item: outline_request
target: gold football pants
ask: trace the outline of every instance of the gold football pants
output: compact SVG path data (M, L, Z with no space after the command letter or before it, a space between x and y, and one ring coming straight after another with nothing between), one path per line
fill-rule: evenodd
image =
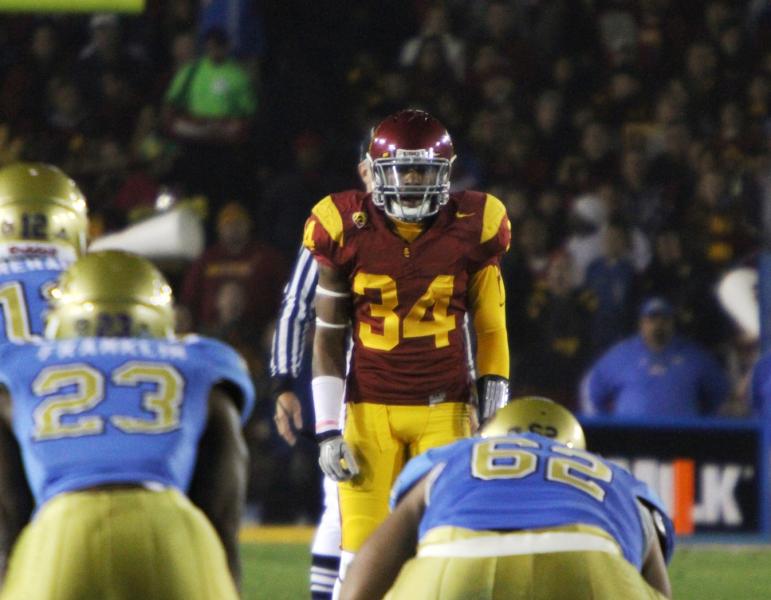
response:
M47 502L22 533L13 550L5 583L0 596L2 600L206 600L216 599L235 600L239 597L227 566L225 552L213 527L203 513L178 491L170 490L156 492L137 488L64 493Z
M386 600L536 600L663 600L664 596L649 586L634 566L625 560L613 538L605 532L592 526L574 525L543 530L509 532L473 531L455 527L441 527L429 531L420 542L417 556L406 563L388 594ZM544 551L555 537L566 533L572 537L572 546L580 545L574 536L588 540L587 549L572 551ZM516 554L505 554L507 544L509 551Z
M349 552L357 552L364 542L389 514L388 503L391 487L407 460L431 448L439 447L470 435L469 405L461 402L448 402L426 406L401 406L363 402L347 404L344 438L355 455L361 473L351 481L339 483L342 530L342 549Z

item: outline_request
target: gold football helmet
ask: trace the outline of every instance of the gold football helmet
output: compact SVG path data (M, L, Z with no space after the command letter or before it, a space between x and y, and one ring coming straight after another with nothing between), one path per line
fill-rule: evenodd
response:
M19 162L0 168L0 257L23 256L59 256L73 260L84 253L86 248L88 223L86 199L76 183L58 168L44 163Z
M506 435L513 432L522 433L530 432L552 438L561 443L573 448L582 449L586 447L584 433L580 424L570 411L559 404L547 398L536 396L525 396L513 400L506 406L498 410L492 418L481 428L480 433L482 437L490 437Z
M87 254L76 261L64 271L55 287L50 291L51 307L46 317L45 336L50 339L61 339L77 337L141 337L164 338L173 336L174 325L173 298L171 288L160 271L147 260L132 254L112 250Z

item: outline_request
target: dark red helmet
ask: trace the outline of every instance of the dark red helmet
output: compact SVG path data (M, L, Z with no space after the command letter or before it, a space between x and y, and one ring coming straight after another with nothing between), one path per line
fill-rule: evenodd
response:
M418 221L435 214L449 200L450 170L455 157L451 138L445 127L436 119L424 111L416 110L403 110L386 118L374 129L367 154L373 177L373 203L392 217L406 221Z

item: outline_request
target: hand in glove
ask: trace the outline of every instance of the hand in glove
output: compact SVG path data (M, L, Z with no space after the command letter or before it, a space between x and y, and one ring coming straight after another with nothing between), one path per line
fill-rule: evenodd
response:
M320 442L320 447L319 464L324 474L334 481L338 482L350 480L359 473L359 468L352 452L338 431Z

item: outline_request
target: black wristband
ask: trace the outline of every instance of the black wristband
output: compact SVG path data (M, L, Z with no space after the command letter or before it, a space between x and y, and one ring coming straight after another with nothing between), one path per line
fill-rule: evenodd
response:
M331 438L341 436L342 434L341 430L337 429L332 429L334 430L329 430L315 435L316 440L319 444L324 441Z
M293 386L294 380L289 374L280 374L271 377L270 382L270 392L271 398L275 401L280 394L289 391L293 391Z

